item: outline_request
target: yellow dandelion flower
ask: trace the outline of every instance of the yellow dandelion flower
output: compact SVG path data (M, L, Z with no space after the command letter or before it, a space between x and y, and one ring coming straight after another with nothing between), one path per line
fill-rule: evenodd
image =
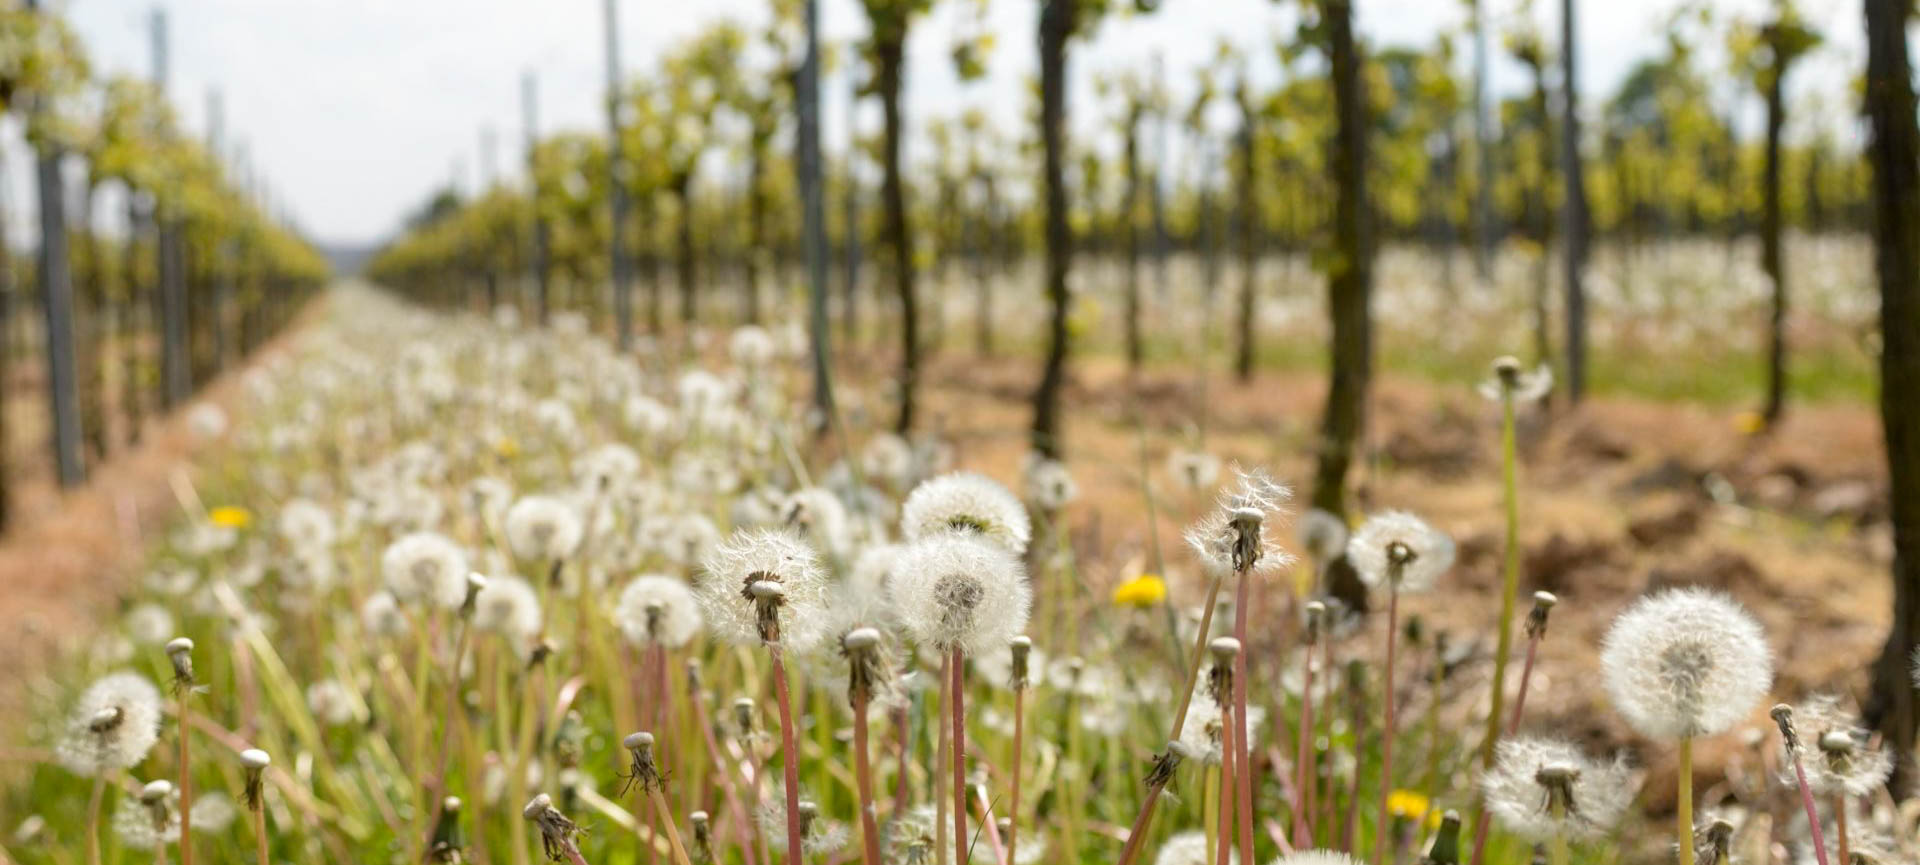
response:
M517 442L513 437L503 436L495 443L495 452L499 457L510 459L516 456L520 452Z
M1112 602L1117 606L1129 606L1139 608L1147 608L1159 605L1165 601L1167 594L1167 588L1163 579L1154 574L1143 574L1121 584L1112 591Z
M1752 411L1744 411L1737 414L1733 419L1733 425L1736 431L1744 435L1756 435L1766 430L1767 422L1762 414Z
M208 514L208 519L210 523L216 526L238 530L247 528L251 523L251 513L246 509L241 507L228 505L216 507L210 510Z
M1389 812L1395 819L1414 821L1424 819L1430 828L1437 827L1441 821L1442 816L1439 810L1433 808L1430 799L1425 795L1418 792L1404 789L1396 789L1389 793L1387 803Z

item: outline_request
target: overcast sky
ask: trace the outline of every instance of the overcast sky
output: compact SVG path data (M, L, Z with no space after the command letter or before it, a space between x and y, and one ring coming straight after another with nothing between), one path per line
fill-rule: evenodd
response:
M603 81L602 0L167 0L171 44L170 93L192 131L203 132L210 88L222 91L228 143L241 146L271 189L274 201L312 236L327 242L368 243L390 235L404 215L461 170L464 185L477 182L482 128L492 128L500 142L496 164L510 172L522 157L518 83L523 69L538 75L542 130L599 128ZM1151 69L1157 54L1176 98L1192 89L1192 70L1208 61L1222 38L1238 44L1260 60L1259 76L1278 76L1269 51L1275 34L1292 30L1290 4L1258 0L1165 0L1155 16L1112 19L1073 53L1071 109L1076 130L1087 134L1113 109L1093 103L1091 77L1106 70ZM972 3L939 0L935 13L918 24L909 47L909 123L984 106L1004 129L1022 122L1027 101L1025 83L1034 73L1036 0L990 0L986 25L997 37L988 81L962 87L955 79L948 51ZM1678 0L1585 0L1580 11L1582 87L1588 94L1608 91L1634 62L1662 50L1662 23ZM662 52L716 19L731 18L752 27L766 21L765 0L619 0L625 66L630 73L653 68ZM1863 56L1859 0L1801 4L1829 39L1822 55L1794 80L1803 101L1829 93L1824 111L1855 146L1844 84ZM73 21L101 71L147 74L153 64L147 25L154 5L134 0L71 0L56 4ZM1459 23L1465 5L1457 0L1359 0L1361 31L1375 45L1430 46L1438 33ZM849 80L843 67L826 80L825 132L830 153L847 140ZM866 30L857 0L821 0L825 38L838 44L857 38ZM1557 41L1559 2L1537 0L1539 25ZM10 211L29 201L19 166L10 164ZM1766 0L1717 0L1720 11L1751 14L1767 6ZM1516 68L1495 68L1496 92L1524 84ZM1496 25L1517 15L1515 0L1488 0ZM868 105L852 120L868 130L878 125L877 107Z

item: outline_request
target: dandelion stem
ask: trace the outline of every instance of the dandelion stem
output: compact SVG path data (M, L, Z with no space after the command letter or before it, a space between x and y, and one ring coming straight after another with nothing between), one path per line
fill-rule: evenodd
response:
M948 865L948 809L950 801L946 796L942 781L950 743L950 726L936 722L937 738L935 760L929 775L929 781L936 810L935 819L935 851L937 865ZM942 653L939 674L939 712L946 713L951 700L951 654ZM963 860L957 865L967 865Z
M1311 741L1313 737L1313 687L1314 683L1313 646L1310 642L1302 656L1304 686L1301 697L1301 715L1297 738L1295 801L1293 811L1293 828L1291 843L1296 850L1312 849L1312 834L1308 818L1311 807L1311 796L1313 779Z
M106 780L104 776L97 776L93 784L88 806L87 861L88 865L100 865L101 860L100 849L99 827Z
M665 797L658 786L648 788L647 794L654 806L656 817L663 828L670 846L674 861L678 865L691 865L674 821L673 812ZM655 848L649 845L650 850Z
M183 684L178 689L179 731L179 778L178 787L180 798L180 856L182 865L192 865L192 845L190 836L191 820L192 790L190 784L190 708L188 700L192 693L192 687Z
M1236 779L1237 840L1241 863L1254 863L1253 846L1253 791L1247 721L1249 677L1247 673L1247 651L1243 650L1234 656L1232 716ZM1248 613L1251 579L1250 566L1238 569L1235 604L1235 639L1247 648Z
M1502 387L1500 400L1502 412L1501 452L1505 534L1502 593L1493 671L1490 683L1490 706L1480 755L1483 772L1491 769L1500 735L1506 669L1511 651L1513 623L1520 567L1518 529L1517 470L1514 397L1510 389ZM1481 801L1475 821L1475 848L1471 864L1481 865L1489 817Z
M1568 841L1564 831L1555 831L1549 841L1549 865L1568 865L1569 861ZM1566 803L1559 795L1550 796L1551 802L1551 815L1556 826L1564 825L1566 818ZM1689 835L1681 841L1681 849L1691 852L1692 842L1689 826Z
M1832 806L1834 813L1837 850L1840 863L1851 863L1848 826L1847 821L1847 804L1845 791L1835 792Z
M963 865L969 861L967 853L965 759L966 736L965 729L964 685L964 650L957 646L951 650L950 673L952 740L952 781L955 857L955 865Z
M256 865L269 865L269 846L265 823L265 807L251 809L256 846Z
M1683 736L1678 743L1676 834L1679 853L1678 865L1694 865L1694 854L1692 834L1693 829L1692 774L1692 738Z
M1219 767L1207 766L1202 791L1202 823L1206 845L1206 865L1214 865L1218 862L1216 846L1219 840L1220 830L1218 826L1222 798L1226 793L1225 784L1219 776Z
M1017 687L1014 696L1014 723L1012 750L1012 762L1008 769L1010 777L1011 793L1008 812L1009 824L1006 840L1007 860L1012 863L1017 852L1017 841L1020 822L1020 803L1022 759L1024 732L1024 703L1025 687Z
M697 678L689 674L689 688L696 691L689 698L697 724L702 733L720 782L723 795L732 817L731 821L746 865L756 864L752 835L754 824L742 804L737 792L732 774L727 768L725 759L714 734L705 699L697 693Z
M799 804L798 753L795 743L794 727L786 673L779 644L768 643L781 727L788 849L787 860L791 864L801 861L803 856Z
M1788 750L1791 755L1802 804L1809 822L1810 834L1818 865L1828 865L1828 856L1822 829L1815 802L1807 781L1799 750L1790 746Z
M1228 865L1232 860L1231 842L1233 835L1233 828L1230 821L1234 812L1235 768L1234 728L1231 707L1223 706L1221 724L1221 760L1218 799L1217 830L1214 853L1216 865Z
M1396 730L1395 705L1395 663L1397 630L1398 586L1390 580L1387 627L1387 643L1382 684L1384 720L1382 734L1378 820L1375 827L1375 865L1382 865L1386 861L1391 833L1389 801L1393 785L1393 748Z
M869 698L865 688L856 688L852 696L853 720L853 740L856 788L860 808L863 865L880 865L879 833L873 794L870 761L868 750L868 708Z

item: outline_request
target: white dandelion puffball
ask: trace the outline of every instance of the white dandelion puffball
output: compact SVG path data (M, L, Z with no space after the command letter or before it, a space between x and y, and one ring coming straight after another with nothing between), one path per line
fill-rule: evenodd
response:
M1153 860L1153 865L1209 865L1211 858L1206 831L1190 830L1170 836L1160 847ZM1238 863L1238 851L1229 847L1229 863Z
M161 694L149 680L135 673L123 672L106 675L86 689L75 703L56 749L57 758L62 765L78 775L93 776L115 769L130 769L143 761L158 739L162 721Z
M525 579L515 576L488 577L485 584L476 594L473 615L474 627L519 642L529 641L540 633L544 625L541 607L537 590Z
M848 524L845 506L832 491L824 487L807 487L786 496L779 509L780 518L783 523L806 538L818 549L836 555L846 547Z
M1316 849L1297 852L1275 858L1268 865L1361 865L1358 861L1348 854L1329 850Z
M226 794L214 790L195 795L190 811L193 831L209 834L220 834L231 826L238 814L237 808Z
M382 558L382 572L388 590L400 602L424 604L447 609L459 608L464 602L467 589L468 562L465 554L451 539L434 532L416 532L402 537L387 547Z
M157 604L144 603L131 608L125 616L125 624L128 635L137 643L145 645L161 645L174 636L174 619L167 609Z
M393 595L385 591L379 591L368 596L362 604L359 612L362 627L369 636L380 637L396 637L407 632L410 624Z
M846 581L850 588L859 593L884 601L890 592L894 568L906 546L898 544L874 544L863 549L855 559L847 575Z
M911 445L904 439L894 433L881 433L868 440L862 449L859 458L860 465L868 480L889 484L897 488L903 487L911 481L916 471L915 458Z
M1187 749L1191 756L1207 765L1221 765L1223 758L1222 740L1224 713L1211 694L1202 689L1192 696L1187 720L1181 731L1180 741ZM1257 746L1267 710L1256 704L1250 704L1247 709L1247 729L1250 746Z
M987 539L959 532L932 536L909 545L894 563L891 590L897 616L908 633L921 643L941 649L961 649L974 656L1000 650L1026 628L1032 599L1023 565L1013 552Z
M1602 642L1601 664L1607 690L1617 710L1638 732L1651 738L1671 740L1718 734L1744 719L1768 693L1772 679L1772 657L1762 628L1740 605L1721 593L1697 588L1677 588L1642 597L1616 619Z
M1501 740L1497 745L1495 763L1481 781L1488 809L1507 830L1531 841L1545 841L1554 838L1587 839L1605 836L1633 801L1637 786L1632 772L1620 757L1603 763L1589 758L1574 745L1560 740L1521 736ZM1550 807L1553 795L1567 795L1566 812L1557 818Z
M1543 363L1531 371L1523 369L1517 359L1504 355L1493 362L1491 375L1476 386L1478 393L1488 400L1498 402L1508 393L1516 403L1530 403L1542 399L1551 391L1554 381L1553 371L1550 365Z
M323 507L307 499L296 499L286 503L280 510L278 518L278 530L281 536L290 546L300 550L321 550L331 545L335 537L335 525L331 514Z
M735 364L750 369L764 368L772 360L775 353L775 343L765 329L755 325L745 325L734 330L729 339L729 354Z
M704 576L695 586L704 619L718 637L732 642L758 644L762 642L758 604L751 588L755 582L772 582L780 586L779 643L792 651L803 651L822 638L829 581L814 549L801 538L787 530L751 529L736 532L713 547L704 560Z
M1405 594L1428 590L1454 564L1455 546L1452 539L1412 514L1404 511L1386 511L1368 518L1348 540L1346 551L1348 560L1354 567L1362 582L1371 588L1388 588Z
M1219 458L1203 451L1183 449L1176 449L1168 455L1167 470L1179 486L1191 493L1195 493L1209 489L1217 482L1221 467Z
M1043 511L1058 511L1072 502L1078 496L1078 487L1071 474L1064 464L1057 460L1035 456L1029 458L1023 477L1023 485L1027 500Z
M1858 724L1856 717L1842 707L1839 697L1821 694L1793 707L1793 716L1803 768L1809 789L1822 794L1842 793L1853 796L1867 796L1884 784L1893 769L1893 758L1885 748L1872 747L1871 732ZM1790 770L1782 774L1784 783L1795 784L1798 779ZM1794 754L1786 753L1782 764L1790 764Z
M1311 508L1302 515L1296 529L1299 540L1306 552L1318 562L1324 563L1342 554L1347 546L1349 535L1349 528L1345 521L1331 512L1318 508Z
M224 436L229 427L227 415L219 406L208 402L201 402L195 404L189 411L187 419L190 430L201 441L210 441Z
M505 515L505 532L514 554L520 558L539 561L557 561L570 556L580 544L584 532L581 518L571 506L559 499L547 496L533 495L524 497L514 503Z
M635 578L621 592L614 614L617 624L629 642L642 647L658 644L666 648L676 649L684 646L698 634L702 626L701 612L692 590L685 581L674 577L658 575L643 575Z
M344 726L355 722L359 717L358 709L360 698L348 685L338 679L324 679L312 683L306 688L305 695L309 710L317 721L326 726Z
M985 476L968 472L953 472L925 481L913 489L902 506L901 533L908 540L918 540L943 533L960 532L980 535L1016 555L1023 554L1031 537L1030 521L1024 506L1005 487Z

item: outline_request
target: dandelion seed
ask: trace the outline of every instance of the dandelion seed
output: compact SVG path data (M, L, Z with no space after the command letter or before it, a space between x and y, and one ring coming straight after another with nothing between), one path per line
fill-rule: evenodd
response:
M986 654L1003 648L1025 628L1032 599L1023 566L1005 547L967 534L935 535L908 546L895 564L892 594L902 626L919 642L945 650L960 648L971 654Z
M382 573L388 589L399 602L422 604L451 610L459 607L465 601L467 589L466 578L470 571L465 554L454 542L439 533L417 532L405 536L388 546L382 558Z
M669 649L676 649L684 646L698 634L702 626L700 609L692 590L684 581L673 577L657 575L641 575L630 582L620 594L614 615L615 620L628 641L636 646L644 647L657 644Z
M1718 592L1682 587L1641 598L1617 618L1602 643L1601 664L1606 687L1615 706L1632 727L1650 738L1674 740L1722 733L1746 718L1767 693L1772 681L1772 658L1762 630L1740 605Z
M514 554L523 559L542 562L557 562L571 556L580 544L584 531L580 516L574 508L557 498L536 495L520 498L507 512L505 518L505 532Z
M1489 810L1508 830L1529 840L1544 841L1557 837L1575 840L1603 837L1631 804L1636 791L1632 773L1621 759L1597 763L1571 744L1556 740L1522 736L1503 739L1496 747L1496 761L1481 783Z
M117 769L130 769L141 763L158 740L162 716L161 695L151 682L138 674L122 672L109 675L95 682L76 701L55 753L63 766L78 775L95 776Z
M902 506L901 534L911 542L946 533L958 532L982 536L1017 556L1024 553L1031 536L1031 526L1025 507L1000 484L982 475L956 472L933 478L915 487Z

